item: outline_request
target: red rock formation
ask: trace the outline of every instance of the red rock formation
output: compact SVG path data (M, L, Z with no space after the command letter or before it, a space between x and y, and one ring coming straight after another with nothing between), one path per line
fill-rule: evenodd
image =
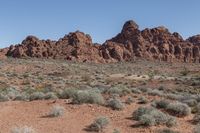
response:
M115 37L107 41L101 45L97 44L93 44L90 36L79 31L72 33L70 33L57 41L45 40L40 40L36 37L32 36L28 36L22 43L14 46L10 46L8 50L2 50L5 52L0 52L1 53L17 58L25 57L46 58L61 59L81 61L83 62L88 61L106 63L104 62L109 62L128 61L133 60L138 57L154 60L159 60L173 62L200 62L200 35L194 36L189 38L185 40L177 33L170 33L168 29L162 26L156 28L150 29L139 30L139 26L133 21L127 21L124 25L121 32Z

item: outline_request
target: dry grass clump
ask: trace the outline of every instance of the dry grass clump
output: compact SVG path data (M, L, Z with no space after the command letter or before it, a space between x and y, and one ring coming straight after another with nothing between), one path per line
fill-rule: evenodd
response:
M22 127L16 127L11 130L11 133L36 133L36 132L32 127L24 126Z
M167 128L166 128L159 130L158 133L180 133L178 131L174 131L174 130Z
M168 100L162 99L160 100L155 100L152 104L153 107L161 109L166 109L167 107L170 103Z
M139 107L138 109L134 111L132 115L134 120L138 121L140 125L148 126L165 125L169 126L170 127L176 125L176 120L175 118L164 113L159 110L156 109L152 107Z
M63 115L64 113L64 109L65 111L64 107L57 105L55 106L53 106L48 115L50 117L58 117Z
M186 104L178 102L174 102L176 103L171 103L167 106L166 111L170 113L172 115L180 117L189 116L187 115L191 114L191 108Z
M90 125L89 125L87 130L97 132L102 132L104 128L105 130L106 127L106 125L107 127L110 122L109 118L105 117L100 117L96 119L95 119L93 123Z
M124 104L121 102L122 101L116 98L113 98L108 100L107 106L112 108L114 110L123 110L124 108Z
M92 104L96 104L103 105L105 103L104 98L101 94L102 93L96 92L98 91L88 90L80 90L75 93L74 94L72 97L72 103L77 104L88 103Z
M31 94L30 97L30 101L37 100L43 100L45 98L45 94L42 92L35 92Z

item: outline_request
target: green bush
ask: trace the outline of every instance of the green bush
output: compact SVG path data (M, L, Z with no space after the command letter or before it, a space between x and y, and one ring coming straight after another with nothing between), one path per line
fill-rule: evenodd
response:
M194 99L189 99L185 100L181 101L181 102L186 104L191 107L193 107L197 105L199 103Z
M112 95L112 94L116 94L120 96L124 96L131 93L131 89L128 89L127 87L120 85L121 86L112 87L106 90L106 93Z
M183 98L183 96L181 95L169 93L170 94L166 94L165 97L172 100L179 100Z
M88 103L92 104L96 104L103 105L105 102L103 96L102 97L101 93L95 91L89 90L81 90L77 91L77 92L73 94L72 99L72 103L77 104Z
M161 100L157 100L152 103L152 106L156 108L161 108L165 109L170 103L169 101L163 99Z
M65 89L59 94L59 98L64 99L66 99L73 98L75 94L76 94L78 90L73 88L69 88L71 89Z
M140 123L139 124L146 126L150 126L161 125L165 124L166 126L168 122L172 120L172 117L152 107L139 107L138 109L134 111L132 115L134 120L136 120ZM174 125L169 125L172 126Z
M47 94L46 92L44 99L52 99L53 100L58 99L57 95L53 92L48 92Z
M29 94L23 92L23 93L20 94L16 96L14 100L19 101L25 101L29 100L29 96L30 98Z
M30 101L37 100L43 100L45 98L45 94L41 92L35 92L31 94L30 97Z
M141 94L142 92L137 88L131 88L131 92L137 94Z
M110 121L107 117L100 117L96 119L95 119L93 123L88 127L88 130L98 132L104 131L103 130L107 125L108 127L108 125Z
M154 90L148 91L148 95L155 96L163 96L163 92L155 89Z
M124 109L124 104L118 99L115 98L113 99L108 100L107 106L111 107L113 110L120 110Z
M11 99L15 99L16 96L20 94L20 92L16 89L11 87L7 87L9 88L6 88L2 90L1 89L1 94L4 95L6 95L9 99L13 100Z
M9 101L9 97L6 95L0 94L0 102L2 102Z
M168 112L172 115L180 117L186 116L190 114L191 114L191 108L186 104L178 102L174 102L176 103L170 103L167 107L166 109L167 111Z

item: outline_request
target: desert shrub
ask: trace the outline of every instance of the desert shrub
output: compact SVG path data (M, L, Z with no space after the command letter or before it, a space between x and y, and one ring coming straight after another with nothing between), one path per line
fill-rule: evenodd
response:
M47 93L46 93L44 98L47 99L58 99L57 95L53 92L49 92Z
M73 88L69 89L65 89L59 94L59 98L64 99L66 99L73 98L75 94L76 94L78 90Z
M200 133L200 125L197 125L194 130L193 133Z
M196 105L192 110L193 113L199 113L200 115L200 103Z
M123 96L131 93L131 89L128 89L127 87L120 85L119 86L113 87L110 88L106 90L106 93L111 94L109 95L114 94L118 94L119 96Z
M172 117L154 108L150 107L139 107L138 109L134 111L132 115L134 120L136 120L140 123L139 124L146 126L151 126L160 125L167 124L169 120L170 121L172 118Z
M48 115L50 117L55 117L62 116L64 113L64 109L65 111L64 107L62 107L58 105L54 106L53 107L50 111Z
M158 90L163 91L167 89L166 87L161 85L161 86L158 87Z
M124 107L124 105L119 99L115 98L113 99L108 100L107 106L110 107L114 110L122 110Z
M167 100L163 99L161 100L155 100L152 104L153 107L158 108L164 108L164 109L171 103Z
M88 103L92 104L96 104L103 105L104 103L104 99L102 95L100 95L102 94L95 91L89 90L80 90L75 93L74 94L72 97L72 103L77 104Z
M162 96L163 94L163 92L158 90L154 90L156 89L146 92L149 94L147 95L156 96Z
M138 99L138 103L140 104L144 104L148 103L148 99L146 97L142 96L139 98Z
M200 124L200 114L195 114L192 120L193 123L196 124Z
M130 104L134 102L134 101L132 97L128 97L125 102L126 104Z
M180 73L182 76L187 76L188 75L190 71L185 67L184 68Z
M151 88L141 87L143 88L139 88L139 90L145 93L148 92L152 91L152 89Z
M103 131L103 130L107 125L108 127L108 125L110 121L107 117L100 117L96 119L95 119L93 123L88 127L88 130L98 132Z
M170 116L167 122L166 123L167 128L168 127L172 127L177 125L177 121L176 118L171 116L171 118Z
M183 98L183 96L181 95L169 93L170 94L166 94L165 97L172 100L179 100Z
M131 92L137 94L141 94L142 92L137 88L131 88Z
M177 131L175 131L171 129L167 128L163 129L162 129L157 132L160 133L180 133Z
M6 95L0 94L0 102L2 102L9 101L9 97Z
M29 96L30 98L29 94L23 92L23 93L20 94L16 96L14 100L19 101L24 101L29 100Z
M167 106L166 110L168 110L166 111L175 116L181 117L189 115L191 112L191 108L186 104L178 102L174 102L176 103L171 103Z
M45 98L45 94L41 92L35 92L31 94L30 97L30 101L37 100L41 100Z
M1 89L1 94L5 95L9 97L9 99L13 99L18 95L21 93L16 89L11 87L7 87L9 88L6 88L2 90Z
M199 103L194 99L189 99L185 100L181 101L181 102L186 104L191 107L193 107L197 105Z
M35 90L37 89L30 87L26 88L25 88L21 91L24 93L26 93L30 95L31 94L37 91Z
M114 129L113 133L119 133L121 132L117 129Z
M11 133L36 133L36 131L31 127L25 126L23 127L16 127L11 130Z

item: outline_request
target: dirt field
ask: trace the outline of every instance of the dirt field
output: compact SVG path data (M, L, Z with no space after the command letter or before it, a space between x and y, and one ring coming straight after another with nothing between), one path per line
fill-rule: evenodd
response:
M200 64L191 64L158 62L154 62L143 60L139 60L129 63L98 64L90 63L79 63L62 61L31 59L9 59L0 61L0 133L10 133L13 128L27 126L32 128L36 133L76 133L95 132L88 130L88 126L98 117L103 116L109 118L109 123L99 132L112 133L118 133L113 131L116 129L121 133L159 133L161 129L167 128L166 123L147 125L141 124L141 121L133 119L133 112L140 107L150 107L155 100L165 99L170 101L170 103L182 103L190 109L190 112L180 117L171 113L167 110L163 109L156 109L177 119L177 124L169 128L180 133L193 133L198 123L194 123L193 117L198 114L198 110L200 82ZM48 113L56 104L64 108L63 115L56 117L48 117ZM87 92L92 100L84 100L89 97L79 97L78 93L68 94L64 95L65 89L70 90L74 89L78 92ZM113 108L109 103L109 99L119 99L124 108ZM141 97L145 98L146 102L141 103ZM99 94L103 99L103 103L99 101ZM187 101L196 101L192 105ZM98 91L97 96L96 92L92 92L92 90ZM48 98L49 91L52 95ZM94 93L96 96L90 96ZM127 99L131 100L130 104Z

